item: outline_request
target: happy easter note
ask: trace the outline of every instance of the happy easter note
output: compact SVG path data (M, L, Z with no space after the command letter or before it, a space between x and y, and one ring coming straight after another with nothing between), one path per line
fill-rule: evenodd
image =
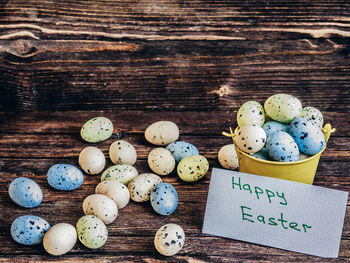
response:
M334 258L338 255L348 196L346 192L284 180L242 173L214 168L212 172L202 233L205 233L283 249L323 257Z

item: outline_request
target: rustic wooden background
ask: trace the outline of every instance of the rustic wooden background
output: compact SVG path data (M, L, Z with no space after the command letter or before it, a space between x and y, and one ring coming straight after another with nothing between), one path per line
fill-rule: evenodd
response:
M236 113L240 105L247 100L256 100L262 103L270 95L283 92L298 96L305 106L315 106L323 112L326 120L336 128L322 157L314 184L346 191L350 191L350 58L350 2L343 0L294 1L174 0L109 0L69 0L0 0L0 241L0 262L54 261L58 259L46 254L42 246L21 246L10 238L10 225L15 218L23 214L35 214L46 218L52 225L61 222L75 223L83 214L81 206L84 198L93 192L100 176L87 176L83 186L72 192L65 193L51 189L46 182L46 173L51 165L64 162L76 165L79 152L87 145L79 136L80 127L87 120L96 116L106 116L112 120L118 133L135 145L139 157L135 167L141 172L148 172L146 158L152 146L145 141L143 134L146 127L153 122L161 119L172 120L179 125L182 140L192 142L209 161L212 167L218 167L217 153L221 146L231 142L220 134L231 125L236 126ZM202 234L201 231L210 175L210 171L205 179L195 184L182 183L174 173L163 180L172 183L179 193L179 206L175 213L167 217L156 215L149 204L137 204L133 202L121 211L116 221L108 227L110 235L105 246L97 250L90 250L78 243L70 253L58 258L63 262L83 261L90 262L222 262L242 261L251 262L286 261L297 262L326 261L325 259ZM6 193L9 183L18 176L25 176L35 179L44 190L44 201L38 208L24 209L13 204ZM169 221L182 225L186 234L186 244L179 254L171 258L160 256L153 247L153 237L159 227ZM348 205L338 260L350 261L350 212ZM115 137L97 145L106 153Z

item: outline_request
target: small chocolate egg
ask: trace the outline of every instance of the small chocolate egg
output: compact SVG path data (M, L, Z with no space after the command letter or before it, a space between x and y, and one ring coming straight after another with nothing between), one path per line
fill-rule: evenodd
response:
M304 107L301 112L300 117L304 117L313 121L315 125L319 127L321 130L323 127L324 119L322 114L317 108L311 107Z
M84 176L80 169L72 165L68 164L54 164L49 170L47 174L47 178L49 185L55 189L60 190L67 190L65 191L73 190L81 186L84 180Z
M85 246L91 249L94 249L102 247L106 242L108 237L108 233L107 228L103 222L98 217L91 215L86 215L82 217L81 217L77 223L77 224L76 228L78 237L81 243Z
M158 214L163 215L169 215L175 211L177 207L178 203L178 195L176 190L171 184L167 183L159 183L159 184L155 186L151 193L150 200L151 200L151 204L153 208Z
M105 195L101 194L92 194L85 198L83 202L83 210L86 215L92 215L96 216L102 220L105 224L109 224L113 222L116 218L118 214L118 208L114 201Z
M62 255L68 252L73 248L76 243L77 239L77 235L75 227L70 224L64 223L58 223L50 228L46 233L43 240L43 245L46 251L50 254L56 256Z
M156 249L161 255L168 256L172 256L178 253L182 248L184 244L185 240L185 234L183 230L180 225L170 223L165 225L158 229L155 236L154 241L154 245Z
M11 235L13 239L17 242L21 244L28 245L33 245L42 243L45 233L50 229L50 224L44 219L38 216L32 215L25 215L21 216L14 220L11 226Z
M177 172L179 177L184 181L189 182L193 182L199 180L205 176L209 169L209 164L207 160L204 156L200 155L191 155L181 160L179 164L178 163Z
M164 148L155 148L149 153L148 158L148 162L149 166L153 172L159 175L167 175L171 173L174 170L175 166L175 160L172 156L170 151Z
M191 155L198 155L199 153L198 149L193 145L190 143L182 141L177 141L170 144L165 148L170 151L176 162L177 163L178 163L184 158Z
M176 141L179 137L179 129L177 125L174 122L170 121L159 121L152 124L148 127L147 128L145 132L145 136L146 140L152 144L162 146L167 145L171 143Z
M11 182L11 183L8 190L9 195L12 201L21 206L27 208L32 208L37 206L40 205L43 199L43 193L40 187L36 182L31 179L24 177L20 177L15 179Z
M239 168L239 164L237 155L236 150L234 144L229 144L220 148L219 152L218 153L218 158L219 162L223 168L234 170L234 169Z
M303 117L299 117L294 119L290 125L290 133L293 138L299 147L300 151L308 155L313 155L318 153L322 150L326 143L324 134L320 128L311 120Z
M250 156L252 156L259 159L264 160L270 160L269 154L267 149L265 147L263 148L258 152L255 153Z
M265 120L265 112L261 104L255 101L248 101L243 104L239 109L237 115L237 122L239 126L240 127L245 126L243 125L249 124L253 125L254 124L261 127L264 124Z
M88 142L95 143L100 142L106 140L112 135L113 131L113 126L112 122L108 119L104 117L96 117L92 119L91 119L84 124L81 129L81 136L84 140Z
M275 161L283 162L287 162L298 161L299 159L299 151L298 147L296 143L290 134L287 133L282 131L280 131L273 133L268 139L266 145L270 158Z
M79 156L79 164L83 170L87 173L92 175L100 173L103 170L105 166L105 157L103 153L99 148L91 146L84 148L81 152Z
M138 171L133 166L126 164L119 164L110 167L103 172L101 176L101 181L112 180L116 180L125 185L126 185L134 178L138 175Z
M262 127L264 129L267 138L272 134L275 132L279 131L283 131L289 133L290 129L290 127L288 124L282 123L275 121L268 121L270 122L266 122Z
M130 194L128 189L125 185L121 183L116 180L108 180L99 183L96 188L95 191L96 194L102 194L107 196L114 201L118 208L118 210L124 208L129 202L130 198Z
M302 105L298 98L288 94L275 94L277 95L270 96L265 102L264 107L267 114L269 116L274 120L279 122L286 123L290 123L293 119L301 114L302 109Z
M134 165L137 159L137 154L135 149L133 145L132 145L128 142L123 140L119 140L112 143L109 149L109 156L111 160L114 164L125 164Z
M133 179L129 182L128 187L130 194L131 199L136 202L144 202L149 200L151 192L156 185L162 182L162 179L158 176L154 174L150 173L144 173L139 175Z
M265 131L261 127L254 125L249 125L249 124L243 126L239 128L238 133L235 139L236 144L239 148L241 150L248 153L254 153L260 151L265 145L266 139L266 135Z

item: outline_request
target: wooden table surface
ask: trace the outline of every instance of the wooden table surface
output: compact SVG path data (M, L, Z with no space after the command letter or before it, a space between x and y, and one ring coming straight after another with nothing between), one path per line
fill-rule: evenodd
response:
M86 176L83 186L72 192L62 192L51 189L46 180L46 173L52 164L63 163L78 165L78 153L88 144L80 138L79 131L85 121L96 116L106 116L114 122L116 134L107 141L97 144L107 156L109 146L119 135L135 145L138 155L136 167L140 172L148 172L147 155L153 147L144 140L143 132L147 126L157 120L173 120L180 128L180 139L193 143L209 161L211 167L218 167L217 154L221 146L232 142L220 134L236 123L236 113L241 104L251 99L263 103L270 95L283 92L299 97L304 106L314 106L322 111L326 121L336 128L321 159L314 184L350 192L350 58L350 2L341 0L293 1L175 0L171 1L137 0L84 1L76 0L0 0L0 238L1 242L0 262L45 262L59 259L47 254L41 245L25 246L15 243L10 236L10 225L15 218L24 214L36 214L48 220L51 225L61 222L75 224L82 215L82 200L93 192L101 176ZM120 212L115 222L108 226L109 238L104 247L92 251L78 243L71 252L58 258L63 262L190 262L279 262L350 261L350 217L349 202L342 235L339 258L331 260L208 235L201 233L211 170L205 178L194 184L184 183L178 179L175 173L164 177L165 181L173 184L179 193L179 205L175 213L167 217L155 215L149 203L140 204L132 202ZM44 201L39 207L31 209L20 208L11 201L7 193L8 183L21 175L37 180L44 191ZM171 258L160 256L153 247L154 234L161 225L170 222L181 224L186 234L186 243L180 253Z

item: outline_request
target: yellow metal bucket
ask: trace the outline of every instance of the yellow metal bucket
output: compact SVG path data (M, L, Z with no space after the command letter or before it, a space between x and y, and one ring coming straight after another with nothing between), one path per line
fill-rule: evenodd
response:
M236 135L238 129L237 127L234 133L230 127L230 133L223 132L223 135L227 136L232 138L235 146L239 162L239 171L241 172L271 177L309 184L313 183L319 161L321 154L325 150L326 146L317 154L310 157L306 159L294 162L281 162L269 161L256 158L240 150L237 146L234 139ZM325 136L327 142L330 137L331 133L335 131L330 124L326 124L322 129Z

